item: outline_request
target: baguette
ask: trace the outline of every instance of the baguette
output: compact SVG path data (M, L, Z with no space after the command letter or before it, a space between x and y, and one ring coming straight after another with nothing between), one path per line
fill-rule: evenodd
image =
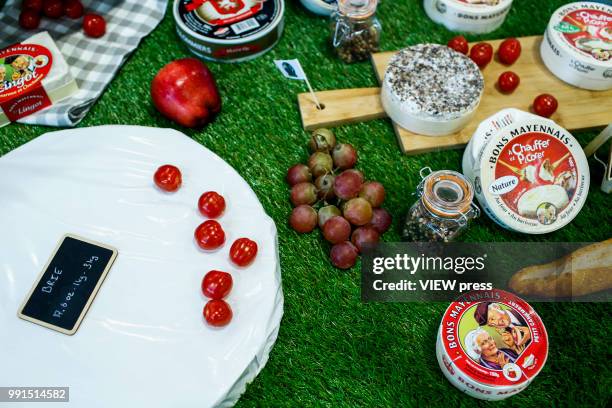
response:
M575 251L564 257L546 264L529 266L518 271L509 281L509 287L518 294L546 297L566 297L581 296L612 288L612 238L608 240L586 246Z

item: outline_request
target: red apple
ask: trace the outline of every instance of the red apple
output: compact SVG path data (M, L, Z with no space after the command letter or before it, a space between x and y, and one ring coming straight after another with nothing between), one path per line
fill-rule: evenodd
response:
M190 127L201 127L212 121L217 113L221 111L221 99L213 75L205 64L194 58L185 58L173 61L163 67L156 75L151 84L151 94L154 105L160 113L183 126Z

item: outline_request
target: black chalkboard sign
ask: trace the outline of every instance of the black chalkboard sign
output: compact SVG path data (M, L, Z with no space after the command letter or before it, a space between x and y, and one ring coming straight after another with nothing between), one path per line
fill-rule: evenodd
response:
M76 332L117 255L117 251L111 247L69 234L64 236L24 301L18 313L20 318L36 323L48 328L70 335Z

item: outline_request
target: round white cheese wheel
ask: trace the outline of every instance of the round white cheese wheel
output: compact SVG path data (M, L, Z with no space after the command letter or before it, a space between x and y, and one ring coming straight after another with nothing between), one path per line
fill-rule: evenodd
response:
M580 211L586 200L590 181L588 164L584 152L574 137L551 120L514 109L505 109L481 122L464 153L463 162L463 173L474 183L476 196L483 210L498 224L508 229L524 233L537 234L552 232L568 224Z
M466 56L442 45L434 44L420 44L400 50L390 61L384 77L381 94L382 105L389 117L402 127L414 133L432 136L447 135L461 130L470 120L478 107L484 86L484 79L478 66Z
M171 129L131 126L103 126L46 133L0 158L0 189L4 194L0 204L0 260L0 348L3 352L0 385L70 386L70 406L81 408L124 406L129 407L231 407L265 364L278 333L283 310L283 299L276 227L245 180L218 156L180 132ZM115 247L119 254L77 331L72 337L18 318L17 311L62 235L70 233ZM226 299L233 311L233 320L224 328L207 326L201 311L208 300L200 291L203 275L213 269L227 271L233 276L233 288ZM193 239L194 229L205 220L197 209L198 196L212 190L224 195L227 207L219 221L226 233L226 243L218 251L204 253ZM258 243L258 256L248 268L235 268L228 258L229 247L238 237L249 237ZM155 187L153 175L158 166L171 163L182 170L183 185L176 193L166 193Z
M477 34L480 33L487 33L495 30L502 25L512 5L512 0L424 0L424 8L428 16L435 22L443 25L450 30Z
M612 89L612 6L594 2L577 2L563 6L555 11L551 18L541 44L540 51L543 62L552 73L562 80L577 87L592 90L605 90Z

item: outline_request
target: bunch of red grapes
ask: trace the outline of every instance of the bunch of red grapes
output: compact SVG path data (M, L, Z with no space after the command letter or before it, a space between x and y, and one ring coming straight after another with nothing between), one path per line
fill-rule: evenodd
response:
M77 19L83 17L83 29L86 35L96 38L103 36L106 30L106 22L102 16L92 13L84 14L85 9L80 0L23 0L21 4L21 12L19 18L19 23L22 28L30 30L35 29L39 27L42 16L52 19L58 19L63 16L73 19Z
M307 233L312 231L318 226L322 231L323 235L332 245L330 256L333 265L346 270L354 265L365 244L377 244L381 235L389 229L392 221L391 214L381 207L385 197L385 190L382 184L376 181L365 181L362 173L354 168L357 161L357 152L352 145L344 143L336 143L335 135L329 129L318 129L313 132L309 144L312 153L307 164L296 164L288 170L287 181L291 187L291 201L294 207L289 222L292 228L299 233Z

